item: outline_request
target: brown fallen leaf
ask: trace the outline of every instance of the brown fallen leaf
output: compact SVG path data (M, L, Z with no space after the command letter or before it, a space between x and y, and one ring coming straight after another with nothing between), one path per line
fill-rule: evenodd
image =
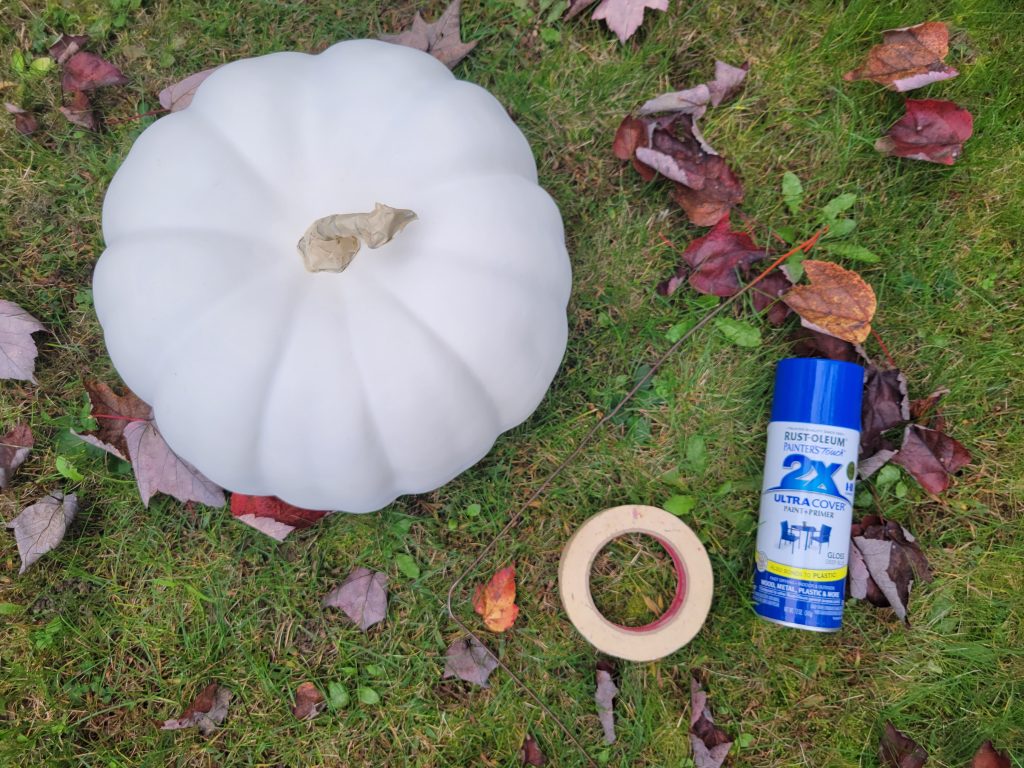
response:
M883 369L871 364L866 370L865 383L862 402L862 422L860 442L860 452L865 459L875 455L884 448L882 434L905 423L910 419L910 412L907 379L899 369Z
M196 726L203 736L209 736L226 718L229 703L233 695L230 690L215 683L210 683L196 698L179 717L167 720L161 725L161 730L177 730Z
M733 742L725 732L716 726L707 702L707 695L700 683L696 674L691 677L691 697L690 740L693 753L693 758L696 768L719 768L724 762Z
M64 63L61 84L64 92L87 91L103 87L126 85L129 81L117 67L96 54L84 51L78 51L66 59Z
M519 760L522 765L539 767L546 765L547 761L545 756L541 751L537 742L529 733L524 738L523 744L519 752Z
M921 100L908 99L905 106L906 112L890 129L886 136L877 140L874 148L883 154L947 165L953 165L963 152L963 143L973 134L973 118L970 112L949 101L925 99Z
M914 741L898 730L889 722L887 722L879 745L879 758L885 768L921 768L926 762L928 757L927 752Z
M940 494L948 488L952 476L971 462L971 456L967 449L960 443L945 433L915 424L907 425L901 447L891 460L908 471L929 494Z
M591 20L604 20L611 31L615 33L621 43L625 43L643 23L645 9L666 11L668 7L668 0L602 0L591 16ZM594 0L575 0L567 11L566 18L571 19L593 4Z
M766 311L765 317L771 325L781 326L791 313L790 308L781 299L782 295L792 287L793 283L783 271L775 270L769 274L751 289L752 304L755 312L759 314Z
M970 768L1011 768L1011 761L1009 755L1005 752L994 748L991 741L986 740L979 748L972 760Z
M726 297L736 294L742 286L739 275L740 271L765 257L766 251L757 247L747 231L733 231L727 214L707 234L692 241L683 252L679 266L672 277L658 285L657 290L661 295L672 295L684 279L688 279L691 286L700 293Z
M855 363L863 365L868 362L863 347L827 334L804 327L799 327L791 334L791 339L794 343L793 352L794 356L809 357L816 357Z
M460 24L461 0L454 0L436 21L428 24L417 11L410 28L400 34L383 36L382 41L414 48L431 54L451 70L476 47L478 41L464 43L461 39Z
M913 26L883 31L883 43L875 46L870 50L864 65L843 75L846 81L869 79L892 90L901 92L911 90L935 82L955 77L959 72L942 61L948 53L948 30L946 24L941 22L927 22Z
M608 662L598 661L596 672L596 681L595 702L599 718L604 734L604 740L606 744L614 744L616 740L614 709L614 699L620 691L613 681L614 668Z
M179 111L189 106L195 93L200 85L204 82L207 77L219 68L219 66L197 72L163 89L158 96L158 100L161 106L170 112Z
M909 625L908 606L912 586L915 582L928 583L933 577L927 559L914 537L902 525L875 515L867 515L851 526L851 565L849 579L850 595L858 599L865 599L878 607L892 607L898 617ZM853 565L858 558L861 562Z
M32 334L44 330L44 326L37 320L18 305L0 298L0 379L22 380L36 383L34 376L35 358L39 352L32 338Z
M294 704L292 710L293 715L300 720L310 720L316 717L327 705L324 697L315 685L308 681L300 684L296 690Z
M478 585L473 595L473 605L475 612L482 616L485 626L493 632L505 632L514 624L520 609L515 603L516 594L515 567L512 565L498 571L486 585Z
M790 308L800 316L802 324L806 327L857 344L863 343L870 334L871 324L876 308L876 298L873 290L857 273L830 262L804 260L803 266L810 285L796 285L781 297Z
M22 574L42 556L56 548L62 540L78 509L78 500L74 494L65 495L59 490L44 497L28 507L5 526L14 532L16 544L22 564L18 574Z
M649 126L652 120L642 120L627 114L620 124L616 132L613 142L613 153L621 160L631 162L634 168L645 181L652 181L657 175L657 171L636 159L636 148L649 146Z
M81 50L88 41L88 37L84 35L75 35L61 34L59 38L49 47L48 51L50 56L55 60L58 65L63 65L72 56Z
M33 434L28 426L23 424L15 426L0 438L0 490L4 490L8 487L11 478L20 465L26 460L34 444Z
M124 395L117 395L109 385L101 382L86 381L85 386L91 405L91 417L99 424L96 430L76 435L81 439L112 454L123 460L128 461L128 449L124 437L124 431L127 425L134 421L150 421L154 417L151 407L126 388Z
M456 639L446 650L446 661L442 679L455 678L478 685L484 688L488 688L488 679L490 675L498 665L497 661L485 646L480 643L475 637L469 635Z
M99 129L99 120L95 112L92 108L87 94L83 91L71 91L69 103L61 106L59 110L69 122L85 129L95 131Z
M26 135L30 135L38 130L39 126L38 120L33 113L9 102L5 102L4 107L7 112L12 115L15 125L15 129L19 134Z
M947 387L941 387L925 398L919 398L910 402L910 415L912 420L932 428L942 430L944 420L938 406L944 396L951 392Z
M233 492L231 499L231 515L240 521L279 541L283 541L293 530L309 528L329 513L325 511L312 510L296 507L276 497L270 496L252 496Z
M332 590L323 600L323 605L340 609L364 632L377 623L385 619L387 611L387 574L359 567L351 572L344 583Z

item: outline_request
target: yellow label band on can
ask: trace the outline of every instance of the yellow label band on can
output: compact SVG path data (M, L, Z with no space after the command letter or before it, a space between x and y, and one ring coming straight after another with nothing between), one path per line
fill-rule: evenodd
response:
M847 566L833 569L809 569L790 566L768 560L767 571L782 577L817 582L825 582L836 581L845 577L847 572Z

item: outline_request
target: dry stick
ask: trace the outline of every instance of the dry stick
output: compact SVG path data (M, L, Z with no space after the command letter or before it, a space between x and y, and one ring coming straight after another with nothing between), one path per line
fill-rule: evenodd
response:
M459 586L480 564L506 534L516 526L530 506L545 492L559 475L576 459L604 425L614 418L651 379L676 351L715 317L738 300L772 271L800 249L807 253L827 230L827 226L817 232L810 238L779 257L767 268L738 292L707 313L702 319L667 349L651 366L649 370L632 388L618 404L591 427L574 450L559 463L518 509L500 531L481 551L471 564L457 577L448 590L446 608L450 618L468 635L479 643L501 669L513 679L561 729L593 767L597 764L574 734L532 688L528 685L487 646L467 625L456 616L453 607L454 594Z

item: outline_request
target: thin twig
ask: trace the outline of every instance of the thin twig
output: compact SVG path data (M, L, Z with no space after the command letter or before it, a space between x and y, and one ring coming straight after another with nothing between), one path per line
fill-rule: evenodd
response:
M663 365L676 351L720 313L731 306L787 259L799 250L809 251L828 228L824 227L807 240L778 257L775 261L736 293L715 307L656 359L644 376L639 379L618 404L593 425L577 445L546 477L518 509L494 538L484 547L473 561L451 584L446 598L446 609L451 619L468 635L477 641L503 670L523 689L558 726L593 767L598 765L574 734L532 688L528 685L485 644L467 625L456 616L453 606L455 592L468 576L473 573L504 536L516 526L530 507L583 451L606 423L612 420L657 373Z
M159 107L146 112L122 118L115 118L104 121L104 124L109 126L122 124L161 114L165 112L169 112L169 110L162 107Z

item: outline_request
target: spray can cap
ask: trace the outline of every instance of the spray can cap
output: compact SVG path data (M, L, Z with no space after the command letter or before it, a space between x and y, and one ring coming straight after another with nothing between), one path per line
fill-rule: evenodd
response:
M771 420L831 425L861 431L861 404L865 370L859 365L847 362L812 358L787 358L779 362L776 372Z

